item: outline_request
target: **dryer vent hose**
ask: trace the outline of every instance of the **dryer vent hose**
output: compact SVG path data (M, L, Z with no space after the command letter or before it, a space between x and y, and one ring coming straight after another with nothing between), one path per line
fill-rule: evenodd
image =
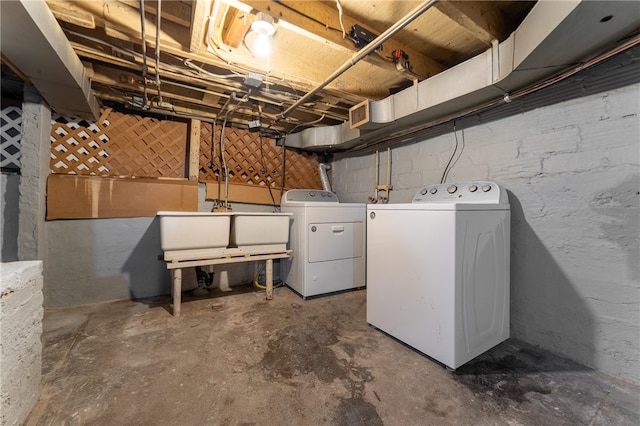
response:
M323 190L327 191L332 192L331 186L326 171L331 169L331 166L324 163L320 163L318 166L319 170L319 173L322 184Z

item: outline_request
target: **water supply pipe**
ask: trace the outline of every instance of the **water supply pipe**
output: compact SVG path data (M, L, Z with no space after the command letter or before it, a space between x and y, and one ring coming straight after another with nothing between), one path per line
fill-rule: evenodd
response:
M147 57L146 46L145 11L145 5L144 0L140 0L141 27L142 45L143 64L142 65L143 91L143 109L147 108L148 104L147 83Z
M161 15L161 0L157 0L156 23L156 35L155 58L155 77L158 97L157 104L161 108L163 105L163 101L161 91L160 73L159 69L160 59L160 37Z
M324 81L320 83L317 87L308 92L283 112L279 115L279 119L284 119L300 106L306 102L317 93L369 54L376 50L379 46L390 38L438 2L438 0L427 0L422 3L368 44L362 49L356 53Z

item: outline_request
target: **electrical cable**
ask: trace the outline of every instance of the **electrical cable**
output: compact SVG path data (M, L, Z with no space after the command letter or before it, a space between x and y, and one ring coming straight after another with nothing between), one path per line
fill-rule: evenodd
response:
M343 39L346 38L346 32L344 28L343 21L343 11L342 6L340 2L340 0L336 0L336 5L339 12L339 18L340 26L342 30Z
M451 164L445 175L443 183L448 179L448 175L453 168L457 163L459 159L460 159L465 147L464 130L465 129L461 129L462 138L461 139L460 149L456 158ZM458 137L454 127L454 136L456 141L456 145L458 145Z
M458 140L456 136L455 141L455 146L450 158L443 172L443 174L440 183L441 184L445 182L446 175L449 167L455 155L458 148ZM454 120L453 125L454 134L456 134L456 127L455 122Z

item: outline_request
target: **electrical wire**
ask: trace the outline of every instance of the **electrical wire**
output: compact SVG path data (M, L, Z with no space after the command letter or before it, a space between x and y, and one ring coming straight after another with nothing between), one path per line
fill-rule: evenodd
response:
M464 129L461 129L461 138L460 149L456 158L451 164L446 174L442 183L446 182L447 179L450 172L457 163L459 159L460 159L465 147ZM454 127L454 136L456 141L456 145L458 145L458 137Z
M342 30L343 39L346 38L346 32L344 28L343 21L343 13L342 4L341 6L340 0L336 0L336 4L339 14L339 18L340 26Z
M451 163L455 155L458 148L458 142L457 135L455 138L455 146L450 158L443 172L443 174L440 183L441 184L445 182L446 176L448 174L448 170ZM454 136L455 134L456 136L456 126L454 120L453 125Z

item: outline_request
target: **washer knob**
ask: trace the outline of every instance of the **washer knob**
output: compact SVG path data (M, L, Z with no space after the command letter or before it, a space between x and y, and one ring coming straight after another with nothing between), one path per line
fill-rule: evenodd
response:
M483 192L487 192L491 190L491 185L483 185L481 189L482 189Z
M316 195L316 193L314 192L309 192L309 196L311 197L315 197Z
M457 187L456 185L452 185L447 188L447 192L451 194L455 193L457 191Z
M437 192L437 188L433 187L435 188L433 188L430 190L431 194L436 194Z
M470 192L476 192L478 188L477 185L474 184L470 186L469 189Z
M425 188L421 190L420 193L422 195L426 195L428 191L427 188Z

